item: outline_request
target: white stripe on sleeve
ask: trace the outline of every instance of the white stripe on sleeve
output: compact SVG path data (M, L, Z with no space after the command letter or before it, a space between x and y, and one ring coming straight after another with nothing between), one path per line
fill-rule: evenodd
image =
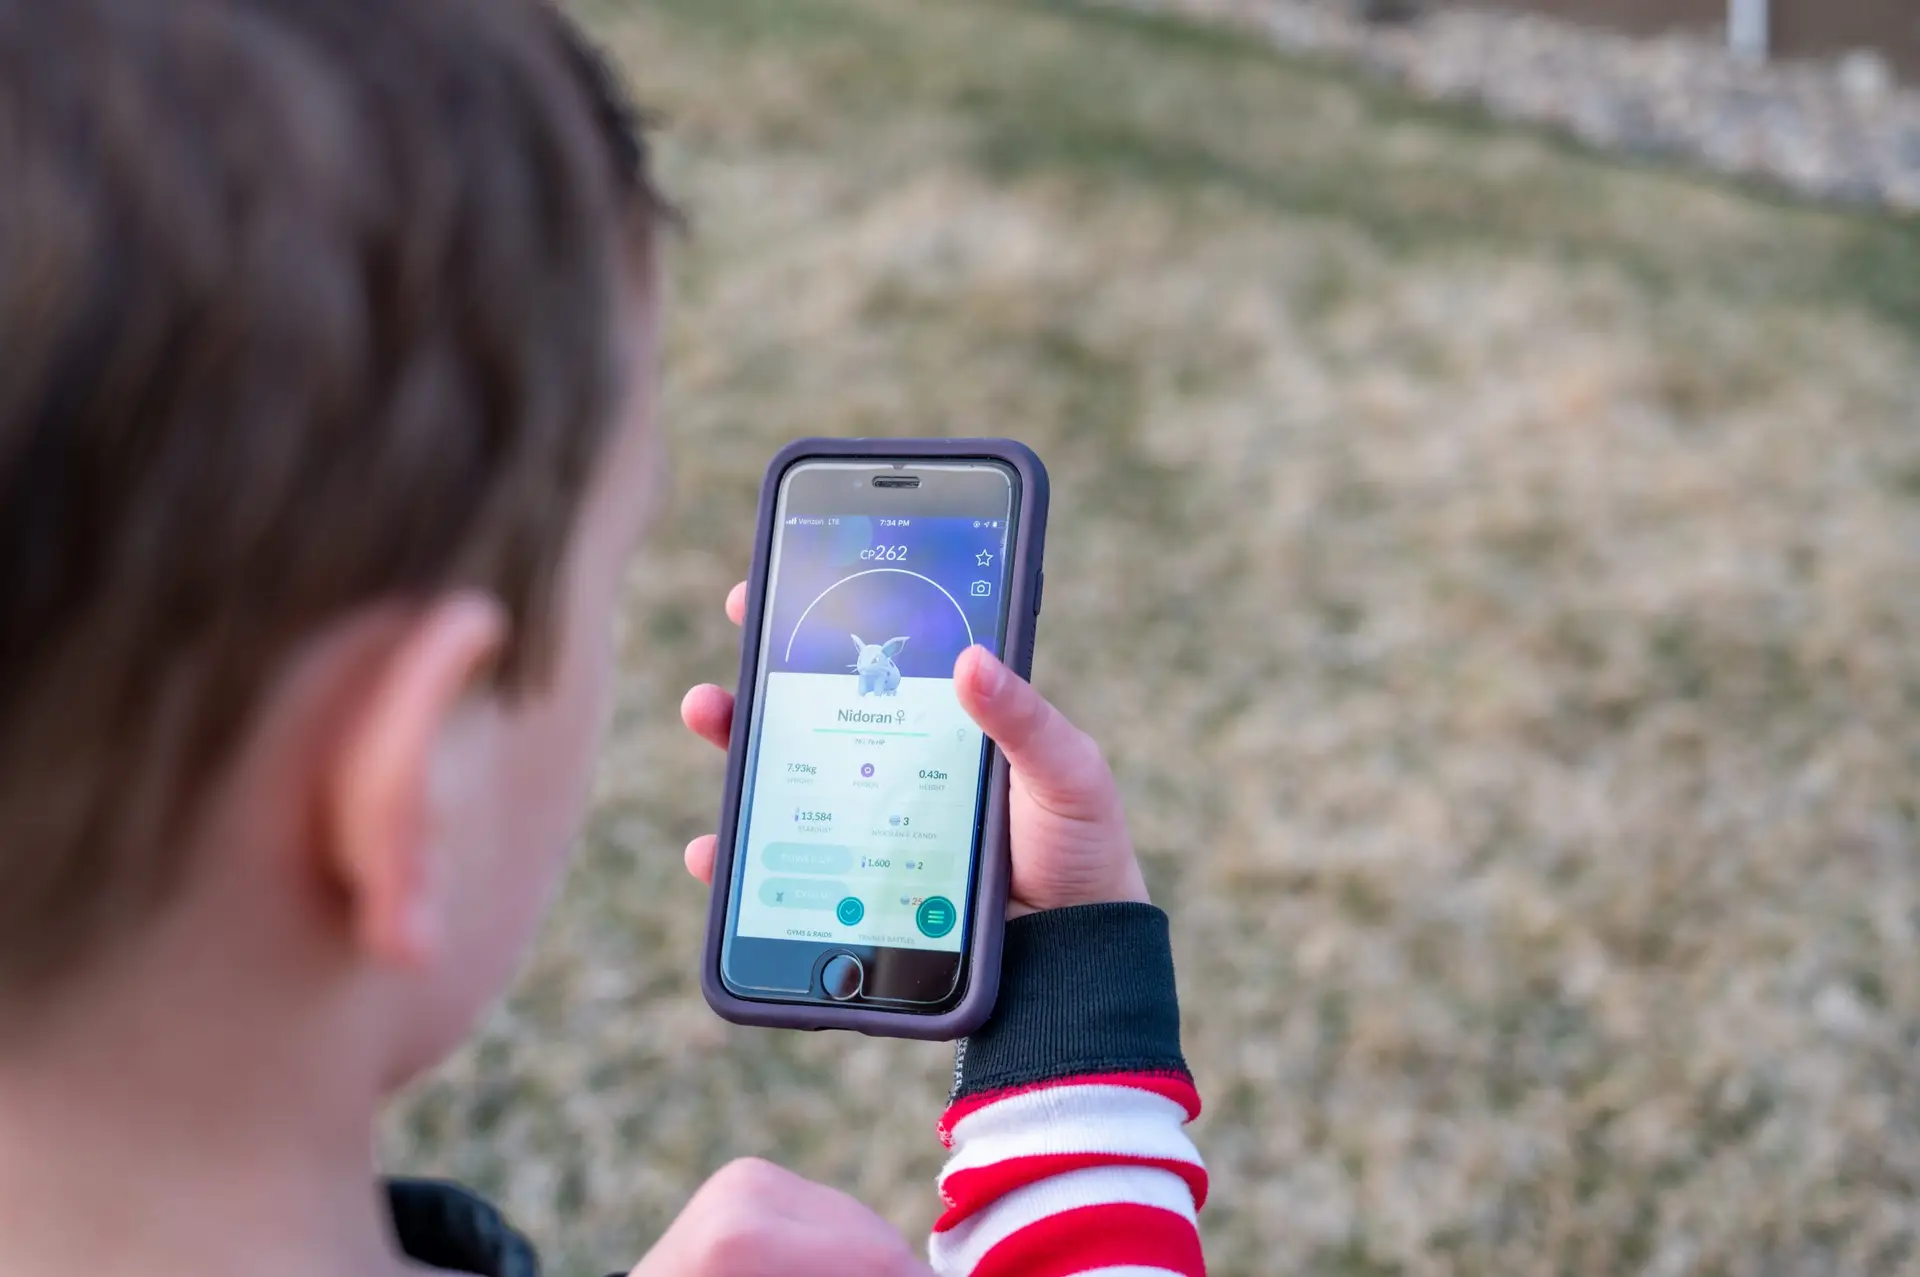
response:
M1197 1149L1185 1133L1186 1111L1179 1103L1153 1093L1125 1086L1066 1084L1007 1097L963 1118L953 1129L953 1155L943 1170L942 1181L949 1175L1023 1157L1091 1153L1186 1162L1202 1165Z

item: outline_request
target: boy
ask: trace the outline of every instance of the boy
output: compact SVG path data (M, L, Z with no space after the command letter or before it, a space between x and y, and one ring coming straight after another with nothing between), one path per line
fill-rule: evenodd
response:
M624 564L654 472L651 400L659 292L655 239L666 214L621 97L570 26L535 0L0 0L0 810L0 1251L8 1277L383 1274L427 1269L532 1277L532 1254L489 1207L452 1186L374 1179L371 1126L381 1100L447 1053L506 981L555 883L582 809L612 672L609 637ZM1181 1057L1164 917L1150 907L1099 752L1021 681L977 650L956 671L963 702L1014 762L1016 897L1000 1011L963 1052L943 1130L954 1148L930 1259L940 1273L1202 1272L1193 1222L1206 1180L1180 1126L1198 1107ZM650 1277L924 1273L905 1241L849 1198L748 1161L716 1174L634 1272ZM732 703L703 686L682 710L697 734L722 742ZM710 839L687 849L695 874L711 873Z

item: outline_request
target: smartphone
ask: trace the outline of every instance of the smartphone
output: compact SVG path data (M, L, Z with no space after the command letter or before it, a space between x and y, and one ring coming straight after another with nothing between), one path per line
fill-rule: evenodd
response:
M774 458L763 485L704 958L703 990L717 1013L735 1023L807 1029L844 1028L879 1036L952 1039L984 1023L996 995L1009 877L1005 760L959 706L953 680L956 659L977 643L1028 676L1040 600L1048 485L1039 457L1013 440L798 440Z

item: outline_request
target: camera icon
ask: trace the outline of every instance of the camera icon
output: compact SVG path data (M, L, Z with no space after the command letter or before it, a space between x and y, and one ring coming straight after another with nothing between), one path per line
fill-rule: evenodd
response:
M988 597L991 593L991 582L984 580L972 582L971 591L972 597Z

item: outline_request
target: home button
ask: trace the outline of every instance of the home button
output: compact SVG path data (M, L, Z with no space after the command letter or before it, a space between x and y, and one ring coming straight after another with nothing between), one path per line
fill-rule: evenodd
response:
M829 959L822 969L821 978L824 991L832 998L838 1001L849 1001L860 994L864 979L864 968L858 959L849 954L842 953Z

